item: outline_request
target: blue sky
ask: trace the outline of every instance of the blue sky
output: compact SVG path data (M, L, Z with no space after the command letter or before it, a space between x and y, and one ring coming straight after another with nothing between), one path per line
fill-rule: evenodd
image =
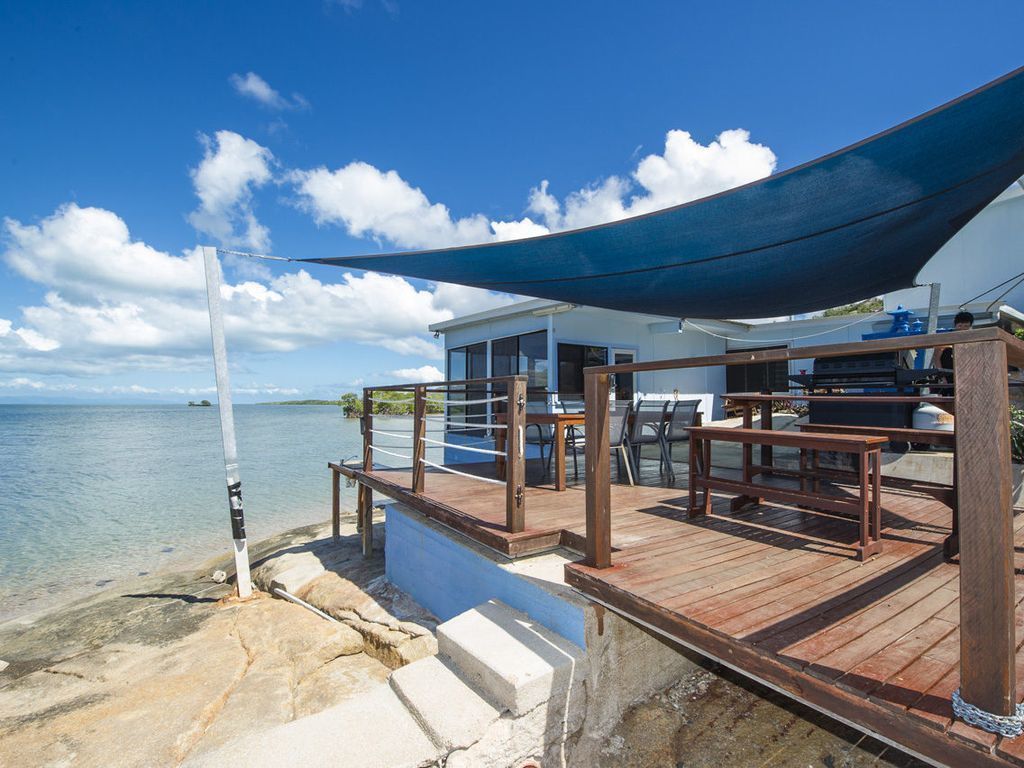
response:
M0 3L0 164L0 400L174 401L202 396L213 386L195 245L211 243L302 258L517 236L604 220L697 197L812 159L953 98L1018 66L1024 7L1018 2L966 3L447 3L363 2L260 3ZM363 382L419 377L444 366L426 323L509 300L482 292L317 267L230 260L225 265L233 380L241 401L332 395Z

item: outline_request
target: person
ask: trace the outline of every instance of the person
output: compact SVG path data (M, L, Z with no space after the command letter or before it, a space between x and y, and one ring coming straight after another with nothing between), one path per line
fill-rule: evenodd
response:
M957 313L954 319L954 331L968 330L972 328L974 320L974 316L970 311L962 310ZM947 346L942 351L940 355L940 367L944 369L952 370L954 366L953 350L953 346Z

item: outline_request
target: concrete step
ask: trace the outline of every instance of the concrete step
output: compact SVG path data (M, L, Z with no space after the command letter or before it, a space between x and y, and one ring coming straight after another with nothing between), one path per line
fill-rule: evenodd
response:
M461 677L472 685L497 709L510 711L514 716L521 716L543 702L564 697L581 679L585 652L578 646L535 622L528 616L498 601L492 600L439 625L437 631L439 654L458 670Z
M444 659L434 656L419 660L394 671L389 678L390 685L434 743L444 751L466 748L479 740L489 726L500 717L501 712L483 698L461 678Z

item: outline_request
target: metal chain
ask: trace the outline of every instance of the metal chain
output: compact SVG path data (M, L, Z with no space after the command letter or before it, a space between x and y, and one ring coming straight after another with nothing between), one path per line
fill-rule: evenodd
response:
M966 723L979 727L988 732L999 734L1011 739L1024 733L1024 704L1016 704L1015 715L1002 716L987 712L963 700L959 687L952 695L952 704L955 715Z

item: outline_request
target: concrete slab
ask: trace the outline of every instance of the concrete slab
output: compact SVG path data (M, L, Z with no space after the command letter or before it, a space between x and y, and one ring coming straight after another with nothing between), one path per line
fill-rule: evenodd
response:
M279 768L286 765L308 768L326 768L341 765L351 765L363 768L415 768L433 763L442 754L426 735L390 686L383 684L330 709L265 731L253 737L237 741L183 764L183 768L221 768L226 765L243 765L247 768Z
M446 751L466 748L479 740L490 725L499 718L501 712L478 694L443 660L435 656L420 660L394 671L390 677L391 686L436 745Z
M497 707L508 710L515 716L522 715L578 682L583 674L585 653L580 647L535 622L528 616L497 601L489 601L438 626L438 651L449 658L466 679Z

